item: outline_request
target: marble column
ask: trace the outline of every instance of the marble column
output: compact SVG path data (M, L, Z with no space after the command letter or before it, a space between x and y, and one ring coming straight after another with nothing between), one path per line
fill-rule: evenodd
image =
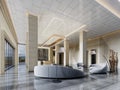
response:
M87 49L87 32L86 31L82 31L80 32L79 41L79 53L80 57L79 55L79 61L77 62L82 63L83 63L86 67L88 63L86 59Z
M51 46L49 49L49 59L53 64L53 50Z
M28 31L27 40L27 44L26 46L27 52L26 51L27 55L26 53L27 57L26 59L28 60L26 62L27 66L27 70L30 71L34 71L34 66L38 65L37 64L38 58L38 17L30 14L28 16Z
M59 49L60 48L58 44L56 44L55 47L55 64L59 64L59 57L58 53Z
M69 39L68 41L65 37L64 42L64 66L68 66L67 65L69 66Z
M0 74L4 74L5 70L5 63L4 56L5 46L4 33L1 29L0 32Z
M28 55L29 51L28 40L29 40L28 37L28 32L26 32L26 54L25 61L26 67L28 70L28 65L29 55L28 57L29 53Z
M18 43L15 48L15 73L18 73L18 66L19 62L18 53Z

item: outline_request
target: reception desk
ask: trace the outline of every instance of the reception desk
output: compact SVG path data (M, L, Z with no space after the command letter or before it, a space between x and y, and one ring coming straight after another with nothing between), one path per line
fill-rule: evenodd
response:
M74 69L69 67L66 67L58 65L37 65L39 66L35 66L34 69L34 74L36 77L47 78L78 78L86 76L85 75L83 71Z

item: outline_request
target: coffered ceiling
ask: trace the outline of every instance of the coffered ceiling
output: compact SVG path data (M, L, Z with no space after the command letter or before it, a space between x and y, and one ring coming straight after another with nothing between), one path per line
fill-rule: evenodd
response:
M65 36L74 31L78 29L83 30L87 30L88 32L88 37L95 37L106 33L111 32L115 30L120 30L120 20L119 16L110 11L107 7L99 2L100 0L6 0L7 4L9 8L10 13L15 27L19 41L19 43L25 43L27 28L27 23L28 25L27 18L28 20L27 15L29 13L35 15L37 15L39 18L38 37L38 43L41 44L47 40L48 38L54 34L61 35ZM111 4L114 6L114 9L117 10L117 13L120 13L120 2L119 2L116 0L101 0L102 1L106 1L106 3ZM77 33L75 34L70 36L69 39L74 40L73 38L76 38L77 41L78 39L79 34ZM84 25L86 26L83 28L79 28Z

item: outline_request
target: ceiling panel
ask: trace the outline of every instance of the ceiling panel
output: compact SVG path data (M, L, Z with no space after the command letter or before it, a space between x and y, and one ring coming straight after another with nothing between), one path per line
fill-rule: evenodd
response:
M120 18L120 1L118 0L96 0L97 2L107 9L112 13L118 17Z
M112 13L97 2L95 1L97 0L6 0L11 13L12 19L14 23L16 31L18 36L19 42L25 43L26 34L27 28L27 17L26 13L32 13L39 16L39 20L38 41L39 44L43 43L44 41L48 39L51 35L55 34L66 35L72 32L77 29L83 25L86 25L86 29L90 32L88 32L88 37L95 37L102 34L110 32L115 30L119 30L120 28L120 19ZM113 7L114 6L118 11L119 9L119 3L116 3L116 0L105 0L110 3L114 3ZM73 37L78 38L79 34L77 35L70 36L73 38Z

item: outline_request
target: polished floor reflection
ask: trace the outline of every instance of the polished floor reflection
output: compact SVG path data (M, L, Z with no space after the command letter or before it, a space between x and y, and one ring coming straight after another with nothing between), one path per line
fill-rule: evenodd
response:
M33 72L29 73L27 73L25 68L27 67L23 64L22 64L17 68L18 72L17 73L15 68L11 68L10 70L6 71L6 74L4 75L0 75L0 90L115 90L113 89L118 90L120 90L120 75L118 74L110 74L104 75L106 74L95 75L91 75L87 77L78 79L61 80L61 82L55 83L54 80L49 79L45 79L35 78Z

